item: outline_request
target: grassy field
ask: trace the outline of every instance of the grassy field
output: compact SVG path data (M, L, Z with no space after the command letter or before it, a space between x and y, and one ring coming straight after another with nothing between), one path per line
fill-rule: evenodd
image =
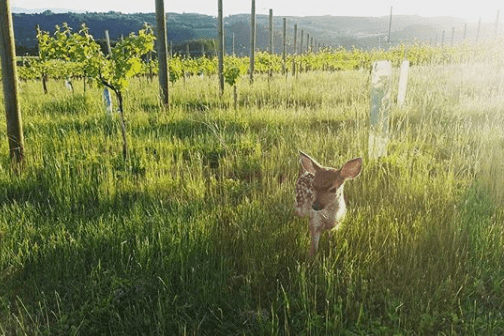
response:
M369 98L369 71L300 74L297 79L259 77L251 88L245 78L239 84L239 109L234 111L230 87L221 101L218 97L217 79L192 77L171 87L172 108L169 113L158 107L157 84L137 78L124 98L131 157L126 163L122 158L118 116L106 117L98 89L82 94L82 82L74 82L75 95L65 91L63 82L49 82L49 95L43 95L41 82L21 83L23 120L26 139L26 161L20 174L11 172L4 122L0 124L0 211L0 333L8 335L454 335L504 335L504 130L504 72L488 63L411 68L406 106L392 111L389 156L374 161L367 158ZM299 170L298 149L307 152L325 165L338 166L357 155L364 158L363 173L345 186L350 208L342 228L331 235L323 235L316 258L309 259L308 219L294 216L294 184Z

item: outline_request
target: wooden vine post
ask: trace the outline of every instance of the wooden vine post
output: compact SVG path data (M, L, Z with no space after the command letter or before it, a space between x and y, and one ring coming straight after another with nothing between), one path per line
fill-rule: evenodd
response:
M269 53L272 54L274 53L273 38L273 9L269 9Z
M393 6L391 6L390 11L389 28L388 34L388 38L387 42L390 46L391 42L391 30L392 26L393 12Z
M274 50L273 39L273 9L269 9L269 54L272 55L273 55ZM273 74L272 64L270 62L269 64L269 68L268 72L269 74L269 78L271 78Z
M251 21L250 48L250 66L249 70L250 74L250 83L253 83L254 79L255 63L255 48L256 18L256 9L255 0L252 0L251 11Z
M233 31L232 36L232 55L234 58L235 54L235 34Z
M293 49L292 74L294 77L296 74L296 65L295 61L297 53L297 24L295 24L294 27L294 44Z
M219 83L220 93L221 97L224 93L224 84L225 86L224 77L224 37L223 14L223 0L218 0L218 39L219 37L218 63Z
M286 18L283 18L283 50L282 59L283 57L282 72L284 74L286 74L286 23Z
M163 105L167 108L169 108L169 99L168 76L168 70L169 72L168 63L167 41L166 26L166 18L165 13L164 0L156 0L156 14L157 36L157 47L159 67L159 83L160 97Z
M300 46L299 49L301 54L303 54L303 44L304 34L304 30L301 30Z
M16 163L22 163L24 156L24 141L18 89L14 35L12 17L10 7L9 0L2 0L0 3L0 53L2 72L2 78L7 124L7 133L11 159Z
M294 37L293 41L294 39L293 50L293 55L296 55L297 53L297 43L298 27L296 23L294 26Z

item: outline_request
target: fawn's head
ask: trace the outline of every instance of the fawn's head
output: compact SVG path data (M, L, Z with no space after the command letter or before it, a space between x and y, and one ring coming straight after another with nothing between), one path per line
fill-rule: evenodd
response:
M325 206L334 201L339 189L342 187L346 179L352 179L359 175L362 165L362 158L356 158L349 161L344 164L341 169L337 169L329 167L323 167L313 159L303 152L300 152L300 158L301 164L304 170L314 175L313 185L314 199L312 206L313 210L318 211L323 210Z

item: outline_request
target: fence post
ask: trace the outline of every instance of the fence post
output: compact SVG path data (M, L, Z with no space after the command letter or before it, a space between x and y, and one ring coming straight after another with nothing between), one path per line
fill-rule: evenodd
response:
M22 163L24 156L24 137L23 133L17 80L18 81L16 65L15 44L12 18L9 0L2 0L0 4L0 53L2 72L2 77L7 125L7 133L11 159L16 163Z
M297 29L297 24L295 24L294 27L294 44L292 62L292 75L295 76L296 74L296 64L297 46L297 34L298 36Z
M393 11L393 6L391 6L390 11L389 28L388 34L388 38L387 42L390 47L391 44L391 29L392 25Z
M293 55L296 55L297 53L297 37L298 33L297 28L297 24L295 24L294 27L294 38L293 51Z
M167 39L166 28L166 17L165 13L164 0L156 0L156 13L157 35L158 52L159 72L159 84L160 96L162 103L165 107L169 108L169 100L168 77L169 68L168 63ZM172 48L170 48L170 56L172 51Z
M300 54L303 54L303 44L304 34L304 30L301 30L300 46L299 49Z
M286 74L286 18L283 18L283 52L282 56L283 60L282 70L283 74Z
M251 11L251 19L250 50L250 82L251 84L254 80L255 54L255 48L256 18L256 11L255 0L252 0Z
M223 75L224 69L224 37L223 14L223 0L218 0L218 32L219 40L218 69L219 75L220 95L222 96L224 93L224 73Z
M272 54L274 53L273 38L273 9L269 9L269 53Z
M234 58L235 54L235 34L233 31L232 36L232 55Z
M370 122L369 144L368 153L369 157L375 159L387 155L387 145L389 136L388 127L389 123L390 103L391 85L390 85L392 74L392 66L390 61L379 61L373 63L371 78L371 99Z

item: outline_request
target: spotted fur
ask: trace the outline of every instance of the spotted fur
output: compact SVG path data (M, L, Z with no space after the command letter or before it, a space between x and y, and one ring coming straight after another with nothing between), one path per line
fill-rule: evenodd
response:
M307 155L300 151L301 164L302 168L295 187L296 200L295 209L296 215L302 217L309 216L309 226L311 238L311 242L310 257L316 253L321 233L325 230L330 230L334 228L338 228L346 213L346 204L344 196L344 183L346 179L352 179L360 174L362 163L361 158L351 160L344 164L340 170L328 167L323 167Z

